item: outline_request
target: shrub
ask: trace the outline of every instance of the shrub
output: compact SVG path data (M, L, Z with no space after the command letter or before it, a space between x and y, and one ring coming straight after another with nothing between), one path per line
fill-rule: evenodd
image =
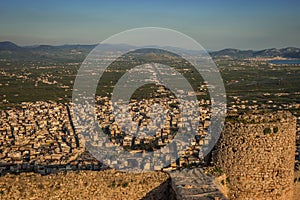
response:
M263 132L265 135L268 134L272 133L271 132L271 129L269 128L265 128Z
M111 187L114 188L116 185L115 180L111 183Z
M222 169L221 169L217 167L215 167L214 170L214 172L223 173Z
M122 186L123 188L128 186L128 185L127 181L126 183L123 183Z
M278 128L277 126L273 128L273 133L277 133L279 129Z
M230 183L230 178L228 176L226 179L227 184L228 183Z
M225 184L224 180L221 180L221 184L224 185Z

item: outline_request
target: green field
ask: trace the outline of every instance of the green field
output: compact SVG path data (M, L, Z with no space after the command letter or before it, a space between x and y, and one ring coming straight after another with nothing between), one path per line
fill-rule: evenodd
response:
M15 61L2 59L0 62L0 105L2 109L24 101L53 100L63 102L67 102L71 100L72 92L72 88L77 72L83 59L70 62L65 61L55 62L49 61L45 62L37 61ZM300 103L299 93L300 77L300 66L273 66L265 62L258 62L224 58L216 58L215 61L222 75L227 94L228 102L233 102L233 96L237 97L242 100L253 100L259 103L264 103L268 101L272 101L276 104L293 103ZM201 77L194 68L189 65L183 60L171 54L159 52L147 52L133 58L126 54L122 59L116 60L109 68L111 72L105 72L99 83L97 90L97 95L108 96L112 91L114 86L122 75L135 66L155 61L173 67L185 76L196 92L203 81ZM137 90L134 95L135 98L143 98L150 97L155 89L154 85L148 85ZM54 84L43 83L40 81L36 84L39 79L46 79ZM129 56L125 63L124 59L125 56ZM209 96L202 96L198 98L206 98ZM182 69L190 69L184 71ZM6 98L7 102L3 102Z

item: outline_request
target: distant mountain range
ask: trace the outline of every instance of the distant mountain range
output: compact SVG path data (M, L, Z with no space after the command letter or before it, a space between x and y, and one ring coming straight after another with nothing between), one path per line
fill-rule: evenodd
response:
M46 45L24 46L20 46L8 41L0 42L0 59L4 59L16 61L36 61L45 62L49 61L54 62L71 62L82 61L86 56L96 45L64 45L56 46ZM222 57L228 57L236 59L246 58L265 57L276 57L293 58L300 59L300 49L293 47L288 47L286 48L278 49L274 48L262 50L242 50L229 48L218 51L213 51L209 52L211 56L215 58ZM108 47L112 49L116 48L116 45L109 45ZM123 44L117 46L118 48L127 46Z
M288 47L286 48L279 49L275 48L267 49L255 51L256 50L247 50L229 49L225 49L218 51L210 52L211 55L215 57L220 57L220 56L224 57L225 56L235 58L246 58L265 57L277 57L277 56L285 58L300 58L300 49L298 48L292 47Z

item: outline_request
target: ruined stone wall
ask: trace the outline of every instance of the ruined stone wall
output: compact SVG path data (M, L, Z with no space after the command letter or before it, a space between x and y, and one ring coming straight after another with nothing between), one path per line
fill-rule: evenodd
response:
M112 170L99 171L82 171L52 174L45 176L34 173L22 173L18 175L8 174L0 178L0 200L26 199L45 199L49 200L66 199L95 200L167 200L176 200L174 193L171 189L171 181L168 174L161 172L129 173Z
M225 172L228 177L229 187L229 199L276 199L293 200L293 194L294 168L295 154L296 120L289 112L280 112L276 113L243 115L235 119L231 118L226 123L221 137L217 146L217 150L213 152L213 161L216 167Z

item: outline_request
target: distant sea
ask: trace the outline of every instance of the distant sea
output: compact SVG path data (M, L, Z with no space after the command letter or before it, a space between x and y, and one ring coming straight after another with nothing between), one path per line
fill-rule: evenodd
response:
M274 64L300 64L300 60L270 60L269 63Z

